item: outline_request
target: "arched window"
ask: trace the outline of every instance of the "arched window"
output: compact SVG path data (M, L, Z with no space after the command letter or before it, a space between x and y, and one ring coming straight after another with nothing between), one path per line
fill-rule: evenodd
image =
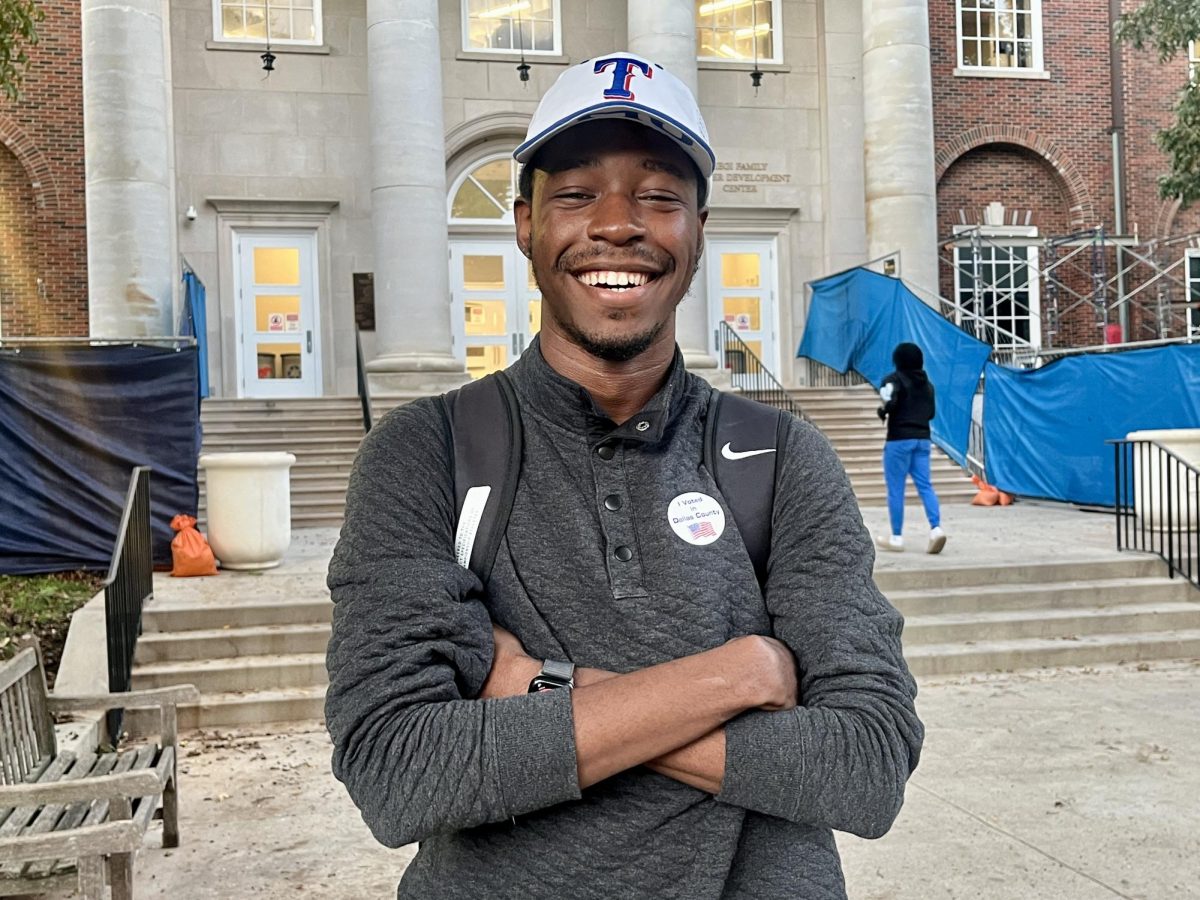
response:
M514 224L513 206L517 193L517 182L519 166L509 153L498 153L483 159L458 178L449 192L449 224Z

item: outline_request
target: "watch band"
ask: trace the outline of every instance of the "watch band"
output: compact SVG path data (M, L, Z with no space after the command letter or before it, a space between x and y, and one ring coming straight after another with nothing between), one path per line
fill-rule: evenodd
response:
M528 693L536 693L561 688L574 689L574 663L548 659L543 661L542 669L539 673L530 683Z

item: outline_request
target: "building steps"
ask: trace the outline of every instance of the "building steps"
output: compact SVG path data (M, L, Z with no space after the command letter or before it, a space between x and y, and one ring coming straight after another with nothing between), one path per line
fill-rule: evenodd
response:
M876 571L876 583L905 616L905 654L914 673L923 677L1060 665L1081 665L1200 656L1200 593L1183 580L1167 578L1162 562L1151 556L1129 554L1118 557L1074 559L1028 564L934 566ZM177 598L153 602L144 611L133 681L136 688L183 682L195 683L202 693L201 703L180 709L181 728L216 728L321 718L326 680L325 658L333 607L325 592L322 572L231 581L231 586L253 594L189 603Z
M281 451L294 453L296 461L290 472L292 526L296 528L340 525L343 518L346 486L353 461L364 434L360 400L357 396L275 400L209 399L202 402L203 453ZM200 470L200 520L205 523L207 508L205 472Z
M887 431L875 413L880 401L877 394L868 384L839 388L797 388L789 392L812 422L824 433L843 462L860 506L886 506L887 497L882 468L882 453ZM944 501L961 501L973 497L977 490L966 474L935 445L931 460L931 478L939 498ZM906 488L906 500L911 503L918 502L918 495L910 480Z

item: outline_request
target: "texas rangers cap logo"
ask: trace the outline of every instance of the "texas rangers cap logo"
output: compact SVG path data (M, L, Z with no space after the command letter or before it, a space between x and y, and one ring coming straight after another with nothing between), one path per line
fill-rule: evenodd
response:
M530 123L526 139L513 153L517 161L526 164L543 145L575 124L600 118L620 118L639 122L669 137L692 159L704 178L710 178L715 167L715 155L709 143L707 130L694 96L686 85L662 66L632 53L620 52L585 61L565 70L543 97Z

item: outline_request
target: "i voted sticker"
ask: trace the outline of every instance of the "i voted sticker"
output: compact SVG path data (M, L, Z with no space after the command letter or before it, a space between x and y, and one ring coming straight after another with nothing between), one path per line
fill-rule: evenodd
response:
M701 546L713 543L721 536L725 527L725 514L720 504L713 497L697 492L688 492L675 497L668 506L668 520L673 531L687 543Z

